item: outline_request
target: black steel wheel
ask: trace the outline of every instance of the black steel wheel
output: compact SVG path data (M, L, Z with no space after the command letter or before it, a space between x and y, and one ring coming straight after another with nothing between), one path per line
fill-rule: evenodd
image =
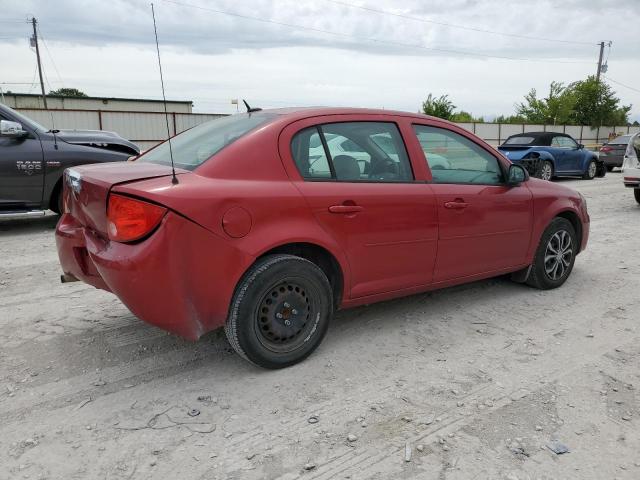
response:
M550 289L559 287L567 280L573 268L579 244L574 227L566 218L556 217L550 224L542 235L527 281L528 284L540 289Z
M256 365L268 368L281 368L300 362L315 350L324 336L333 313L333 298L331 286L324 272L316 265L302 258L290 255L270 255L259 260L243 277L236 288L225 330L232 347L243 357Z

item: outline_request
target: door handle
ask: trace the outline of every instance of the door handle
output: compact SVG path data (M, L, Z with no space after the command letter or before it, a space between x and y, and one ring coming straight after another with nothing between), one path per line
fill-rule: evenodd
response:
M446 202L444 203L444 207L448 209L455 209L459 210L467 208L470 205L461 199L457 199L454 201Z
M363 211L363 207L358 205L335 205L327 207L330 213L341 214L350 214L357 213Z

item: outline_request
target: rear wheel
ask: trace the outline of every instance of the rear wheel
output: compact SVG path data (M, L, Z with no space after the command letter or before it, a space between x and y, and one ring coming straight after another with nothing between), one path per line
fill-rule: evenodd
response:
M554 170L553 165L551 161L545 160L542 166L540 178L544 180L550 181L552 179Z
M612 165L607 165L606 168L608 172L612 172L613 171L615 167Z
M595 161L596 160L591 160L588 165L583 177L585 179L591 180L595 178L597 173L597 165Z
M634 188L634 196L636 201L640 204L640 189L636 188L635 190Z
M543 234L536 252L527 283L534 287L545 290L560 287L566 280L572 271L578 247L577 237L573 225L566 218L556 217L547 228Z
M331 286L323 271L316 265L302 258L290 255L269 255L257 261L244 276L236 288L225 330L230 343L239 355L258 366L274 369L288 366L302 361L316 349L326 333L333 311L333 298Z

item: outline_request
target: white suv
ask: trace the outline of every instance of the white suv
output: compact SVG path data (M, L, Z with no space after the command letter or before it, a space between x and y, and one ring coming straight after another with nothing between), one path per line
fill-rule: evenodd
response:
M634 189L634 195L637 202L640 203L640 133L636 133L629 141L623 161L622 170L623 179L625 186Z

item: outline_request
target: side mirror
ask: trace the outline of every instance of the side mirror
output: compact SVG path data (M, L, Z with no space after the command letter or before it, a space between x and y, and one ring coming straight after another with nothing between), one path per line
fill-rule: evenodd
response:
M520 165L514 164L509 166L508 174L507 185L511 186L515 186L519 185L529 179L529 175L526 169Z
M578 144L577 149L580 150L584 149L586 147L582 144Z
M4 120L0 120L0 136L6 137L19 138L27 135L29 133L22 129L22 125L20 123L11 121Z

